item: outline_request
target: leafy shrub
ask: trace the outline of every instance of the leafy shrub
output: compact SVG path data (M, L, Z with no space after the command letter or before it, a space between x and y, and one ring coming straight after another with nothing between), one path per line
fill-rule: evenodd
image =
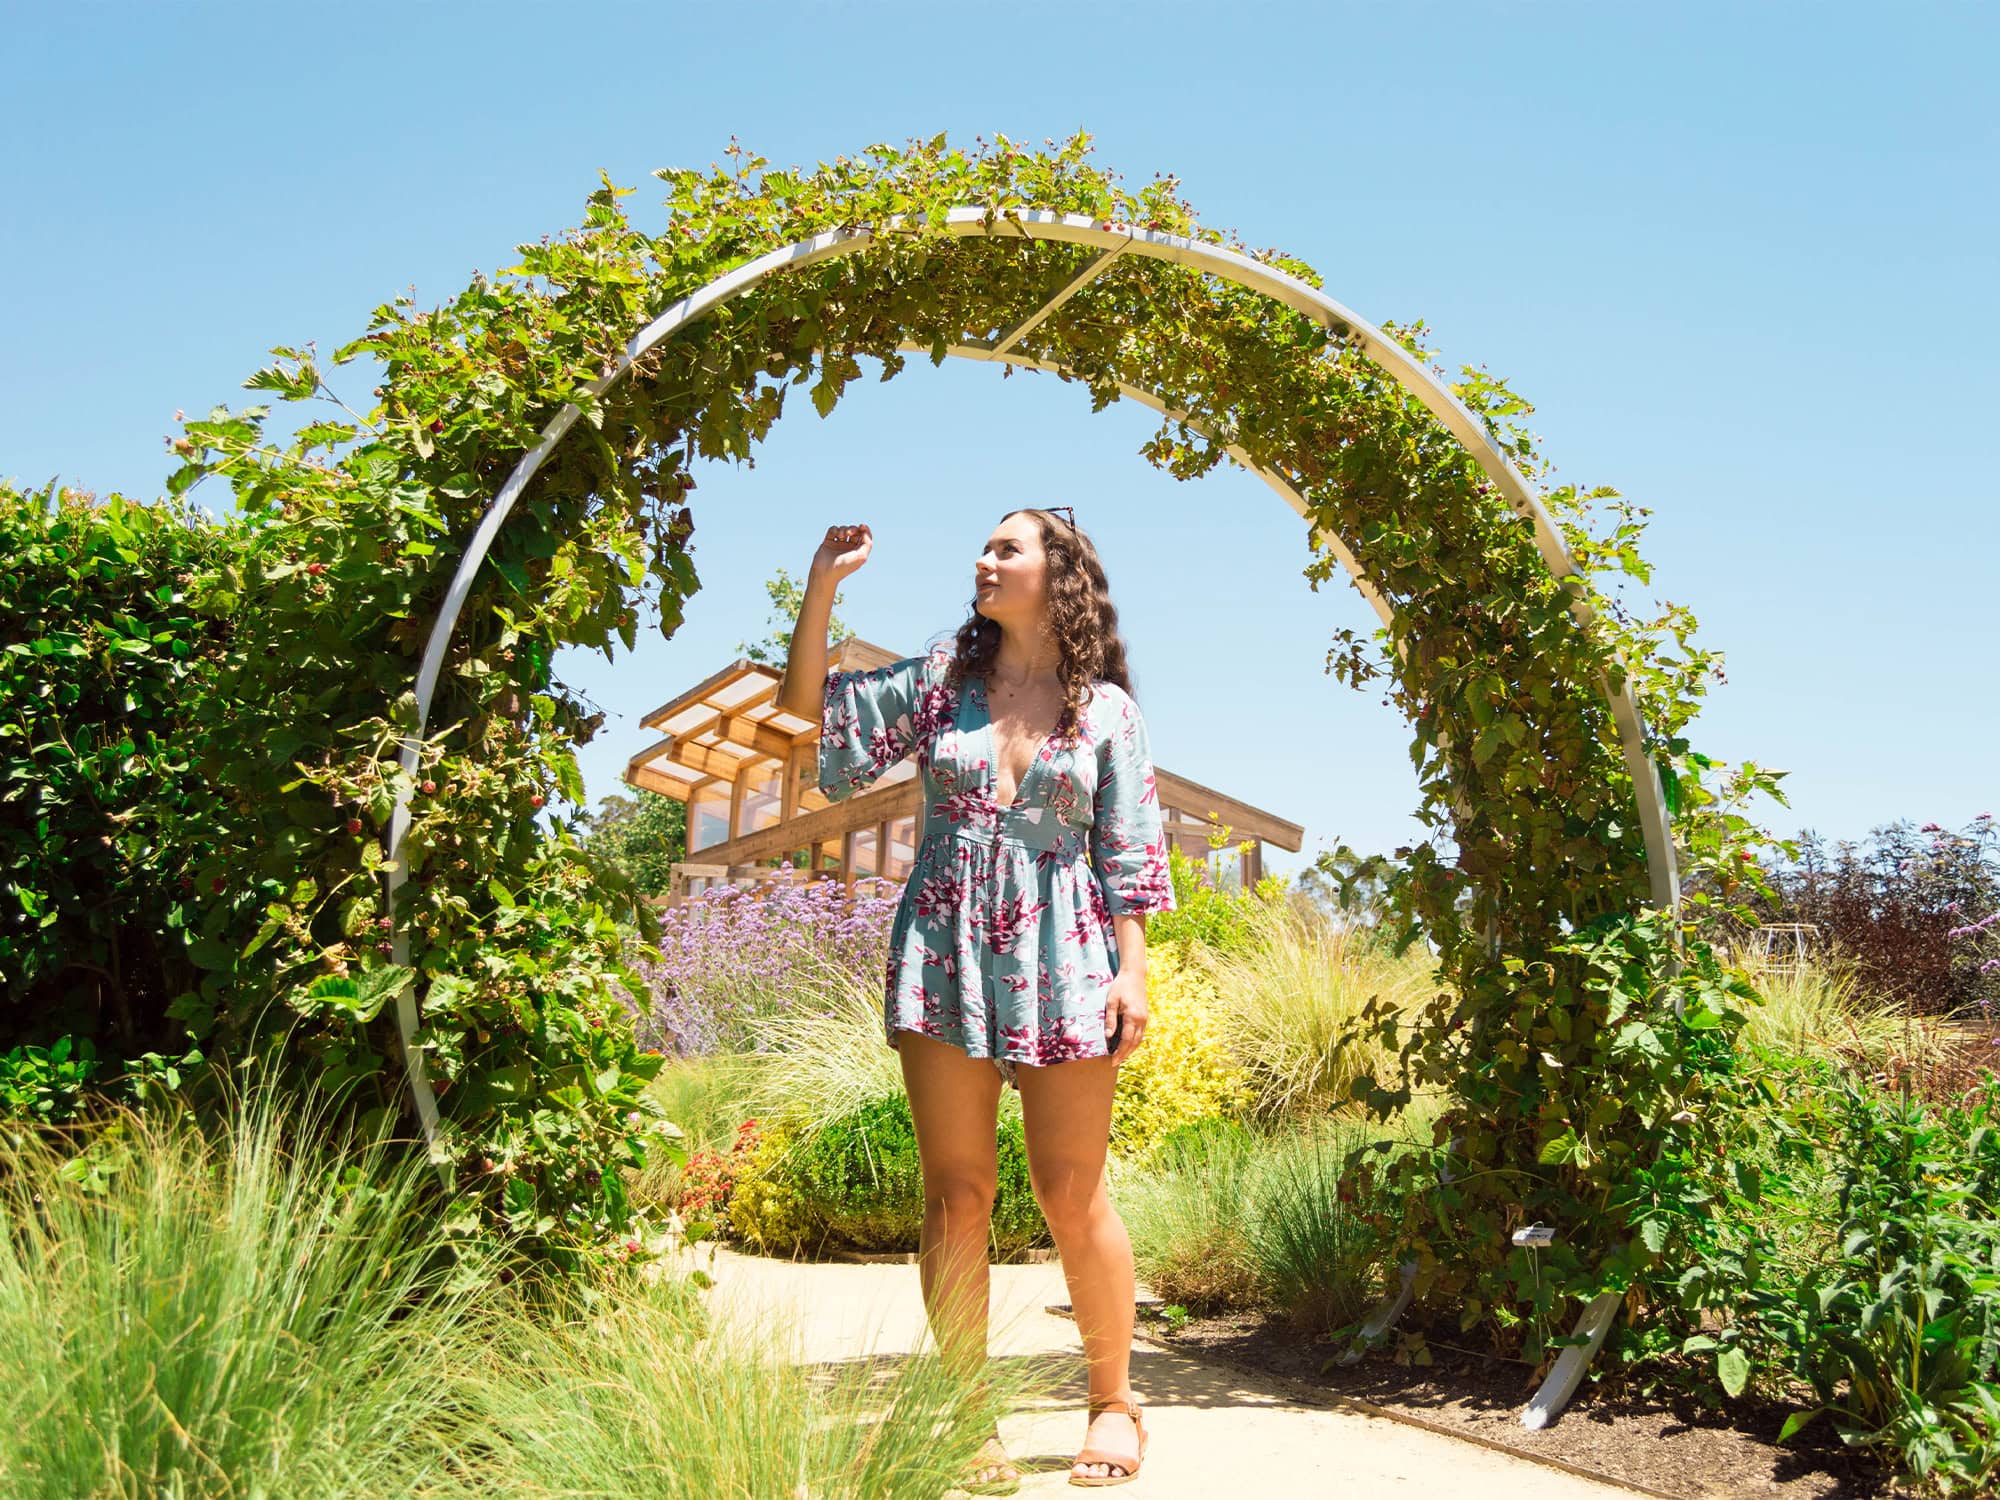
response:
M686 858L686 803L643 788L635 788L632 795L613 794L602 799L597 810L588 816L584 848L592 859L607 862L621 870L637 890L650 897L663 896L671 886L673 864Z
M1970 1108L1933 1113L1918 1099L1882 1095L1842 1080L1830 1094L1828 1156L1836 1181L1839 1224L1835 1253L1800 1276L1752 1286L1739 1336L1722 1340L1717 1358L1725 1384L1739 1387L1755 1355L1809 1387L1818 1407L1789 1421L1786 1435L1824 1412L1848 1445L1889 1448L1916 1477L1935 1477L1944 1488L1979 1488L2000 1468L2000 1160L2000 1083L1990 1082Z
M0 887L0 1044L50 1049L62 1034L93 1042L105 1085L136 1098L158 1081L214 1104L217 1078L200 1063L266 1055L291 1086L346 1099L344 1126L362 1135L410 1108L390 1001L405 984L417 986L441 1117L435 1154L454 1235L526 1235L566 1261L615 1239L633 1216L621 1169L676 1150L671 1128L640 1090L659 1062L638 1050L610 985L624 970L614 907L568 840L527 835L544 791L575 766L535 736L563 719L553 703L501 694L482 661L444 693L472 740L450 764L433 749L415 778L397 768L393 707L412 673L407 625L422 570L382 562L429 555L431 527L391 469L357 454L344 477L313 460L289 471L254 441L260 411L188 424L190 455L240 442L276 468L241 480L246 515L218 525L181 500L155 506L1 487L0 684L9 712L0 730ZM400 787L419 794L405 853L414 945L408 966L394 962L384 909L382 832ZM23 1087L19 1108L69 1109L79 1094Z
M1177 906L1172 910L1149 914L1147 931L1149 943L1197 942L1212 950L1224 951L1236 948L1249 940L1251 909L1257 901L1274 899L1283 888L1282 876L1267 876L1252 893L1218 888L1209 865L1188 856L1177 847L1168 848L1169 872Z
M815 1253L825 1244L829 1229L799 1177L799 1157L803 1146L801 1129L791 1122L773 1121L754 1132L735 1170L727 1218L729 1233L762 1253L790 1256Z
M1152 941L1149 934L1147 972L1148 1023L1144 1043L1121 1065L1112 1104L1110 1150L1118 1156L1141 1157L1164 1135L1189 1121L1239 1113L1249 1106L1251 1095L1225 1032L1225 1009L1189 953L1187 940Z
M62 1036L51 1047L17 1046L0 1056L0 1120L30 1120L45 1124L67 1120L75 1114L86 1089L98 1073L98 1062L91 1039Z
M728 1152L705 1149L694 1152L679 1173L674 1207L685 1221L721 1219L726 1214L740 1164L755 1145L760 1122L750 1119L742 1122Z
M202 914L227 890L225 867L205 856L219 802L199 767L199 692L233 630L222 576L242 531L186 504L147 505L59 488L30 492L0 487L0 808L0 1041L45 1046L71 1034L109 1059L185 1044L185 1029L171 1012L199 976L190 948L203 942Z
M1962 1012L1977 1008L1989 1013L2000 999L2000 964L1971 929L2000 909L2000 823L1985 812L1955 833L1934 822L1918 826L1907 820L1875 828L1865 842L1839 841L1830 848L1808 830L1797 839L1797 857L1770 870L1771 896L1753 903L1758 921L1814 924L1827 959L1852 975L1870 999L1929 1013Z
M914 1124L906 1093L881 1096L814 1132L796 1164L796 1178L817 1214L838 1238L861 1250L916 1251L919 1247L924 1211L923 1185ZM998 1184L989 1233L993 1253L1004 1256L1047 1242L1048 1230L1032 1192L1018 1096L1005 1090L997 1127Z

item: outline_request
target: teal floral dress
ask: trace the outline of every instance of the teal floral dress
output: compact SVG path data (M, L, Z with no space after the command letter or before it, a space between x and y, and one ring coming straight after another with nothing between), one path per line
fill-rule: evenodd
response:
M1107 1055L1105 991L1119 967L1112 915L1174 910L1163 828L1144 722L1132 698L1115 684L1097 682L1075 733L1046 738L1008 808L997 804L997 757L984 681L968 677L959 691L946 685L949 646L880 667L827 674L818 755L818 785L835 802L865 789L914 750L926 805L917 848L892 928L885 977L885 1040L894 1047L899 1029L918 1031L993 1061L1005 1080L1015 1085L1015 1067Z

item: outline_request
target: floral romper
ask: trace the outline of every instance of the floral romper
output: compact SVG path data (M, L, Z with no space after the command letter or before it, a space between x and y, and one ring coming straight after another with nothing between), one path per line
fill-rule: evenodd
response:
M944 682L952 649L943 647L884 666L827 674L818 755L818 786L834 802L865 789L914 749L918 759L926 811L913 863L891 931L885 978L885 1039L894 1047L899 1029L915 1030L992 1061L1016 1088L1015 1067L1107 1055L1103 994L1119 967L1112 914L1174 910L1164 834L1144 722L1132 697L1112 683L1095 684L1076 737L1046 738L1008 809L997 804L997 758L984 681L969 676L959 691Z

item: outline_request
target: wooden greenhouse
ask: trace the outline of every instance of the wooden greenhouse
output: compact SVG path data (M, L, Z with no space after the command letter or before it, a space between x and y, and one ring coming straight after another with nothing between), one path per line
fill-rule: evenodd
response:
M645 716L641 723L662 737L631 758L624 779L630 784L687 804L688 857L674 866L668 905L720 883L803 877L809 871L842 880L850 889L857 879L903 880L911 867L919 839L922 799L915 758L906 758L867 790L834 803L817 790L818 724L776 707L780 669L740 658ZM1302 826L1172 772L1155 761L1155 781L1169 842L1194 858L1209 858L1211 830L1226 826L1246 886L1262 876L1264 844L1295 852L1302 848ZM905 656L852 636L829 651L829 670L864 670L892 663ZM798 873L786 878L787 859Z

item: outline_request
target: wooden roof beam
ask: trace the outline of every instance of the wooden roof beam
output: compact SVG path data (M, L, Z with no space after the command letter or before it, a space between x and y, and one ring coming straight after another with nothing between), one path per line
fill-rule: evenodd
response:
M1203 785L1160 768L1155 765L1156 793L1162 806L1203 815L1213 813L1219 821L1230 826L1234 838L1254 837L1291 852L1298 852L1303 846L1303 827Z
M833 839L853 829L871 829L880 823L920 814L923 791L919 779L910 778L885 788L880 786L831 805L723 843L711 845L696 852L703 861L740 865Z

